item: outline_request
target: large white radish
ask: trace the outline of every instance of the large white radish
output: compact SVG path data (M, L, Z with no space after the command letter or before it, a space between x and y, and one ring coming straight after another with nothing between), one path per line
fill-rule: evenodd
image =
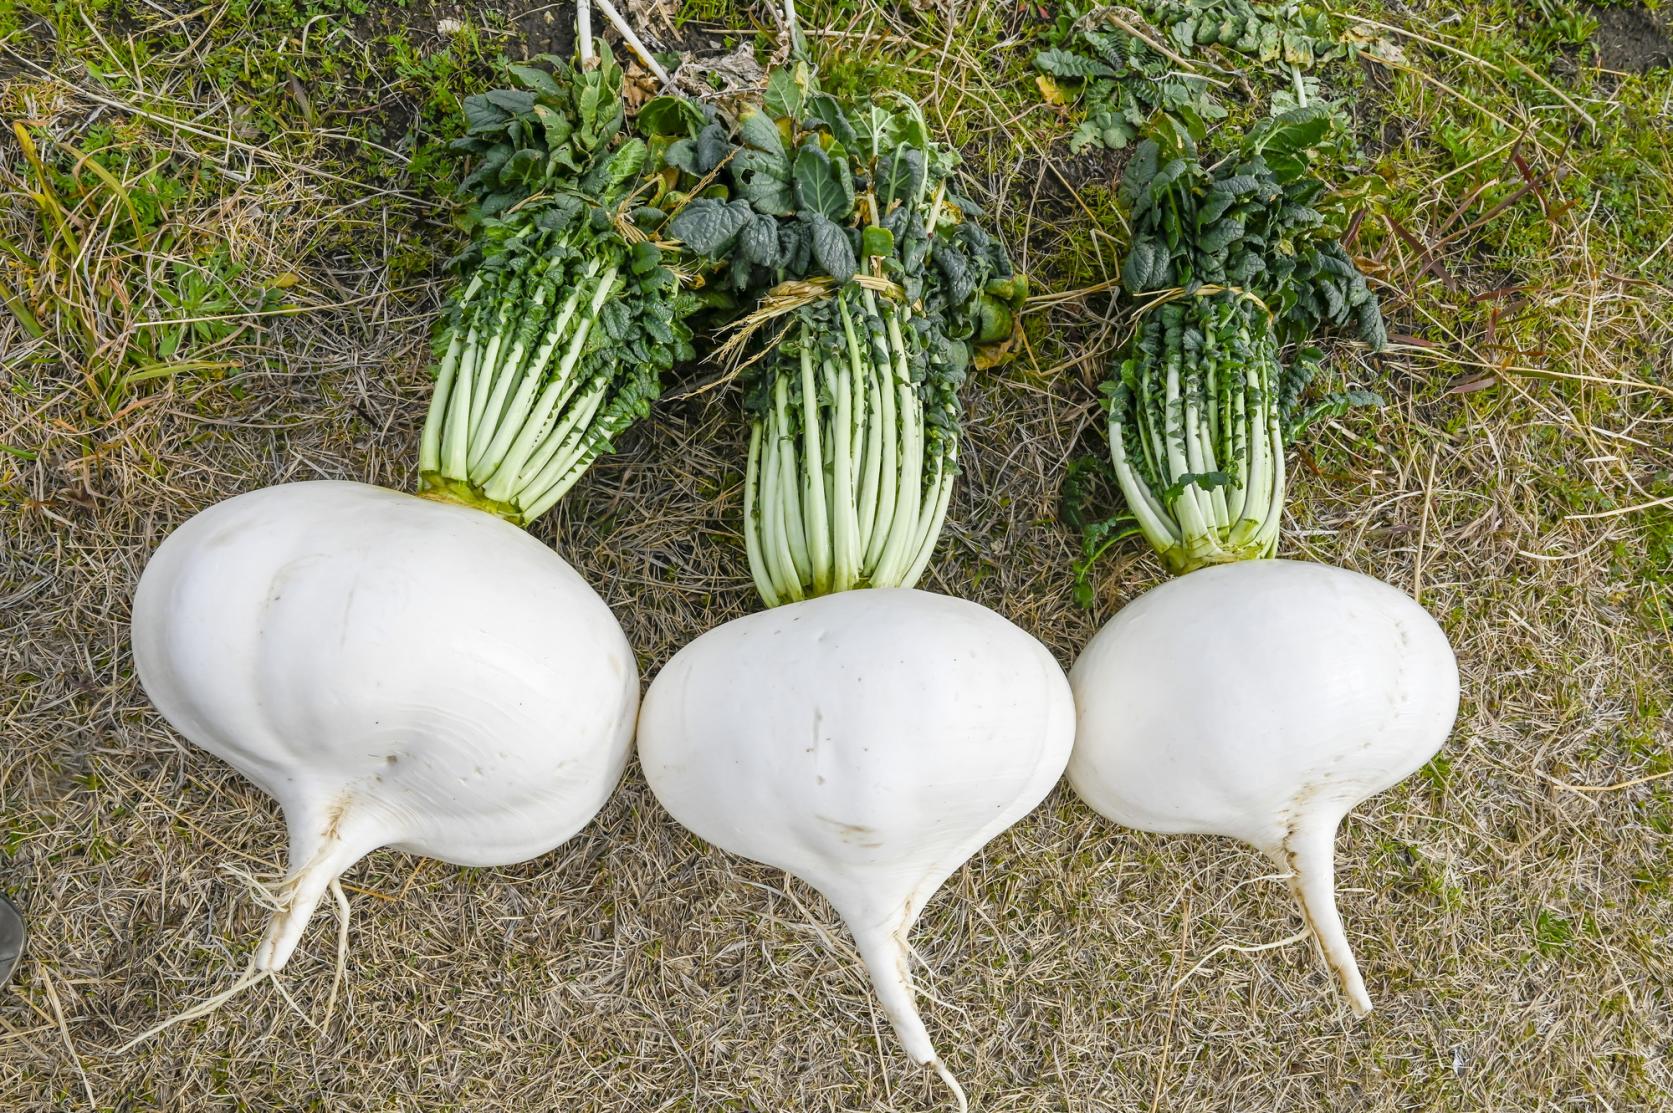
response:
M386 845L467 865L512 864L559 845L595 815L626 765L639 691L635 659L607 606L561 558L520 530L550 509L657 397L661 371L690 354L687 300L664 249L615 219L630 196L651 207L668 187L621 108L622 73L607 51L592 57L589 42L577 67L548 58L550 73L514 66L517 87L466 98L467 134L453 146L475 158L460 186L475 234L437 337L434 391L418 448L419 497L352 483L300 483L250 493L202 511L163 543L143 575L134 604L133 645L140 681L162 714L194 743L224 758L280 801L290 833L290 867L267 932L238 986L168 1022L203 1013L286 964L323 893L331 891L347 919L338 875L371 849ZM505 170L506 137L538 154L535 172Z
M842 592L749 615L704 634L676 654L650 686L639 722L638 753L651 789L676 820L715 846L788 871L824 894L852 932L883 1007L910 1056L958 1087L936 1054L915 1003L908 961L908 932L938 886L981 847L1033 809L1057 781L1069 756L1074 730L1072 698L1062 669L1038 641L992 611L969 601L908 589L869 589Z
M186 739L222 758L279 801L289 830L291 868L253 967L261 973L282 969L329 884L373 848L389 846L471 867L510 864L542 854L566 840L595 816L620 776L629 753L638 695L636 661L611 610L561 557L514 525L478 510L358 483L321 481L276 486L229 499L200 512L163 541L142 575L133 604L133 649L140 682L159 711Z
M1286 870L1307 926L1358 1015L1370 1012L1371 1003L1339 918L1334 899L1334 837L1341 820L1353 806L1404 779L1435 755L1451 731L1460 700L1455 654L1437 623L1407 595L1371 577L1321 564L1280 560L1254 560L1205 568L1159 586L1126 607L1095 636L1070 672L1080 721L1068 779L1094 810L1119 823L1146 831L1227 835L1255 846Z

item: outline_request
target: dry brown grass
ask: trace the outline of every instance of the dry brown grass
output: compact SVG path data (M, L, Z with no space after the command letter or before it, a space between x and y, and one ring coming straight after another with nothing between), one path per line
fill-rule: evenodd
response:
M417 205L374 196L353 247L312 245L315 224L340 217L341 191L279 155L204 219L262 274L300 267L299 315L265 318L235 345L241 372L219 381L185 376L140 393L115 417L91 408L76 369L0 311L0 440L38 457L0 456L0 832L0 880L29 911L33 940L13 984L0 991L0 1107L9 1109L914 1110L944 1105L941 1086L900 1054L831 909L804 885L701 844L663 814L634 767L596 823L540 861L472 871L379 850L347 875L354 916L343 997L322 1029L337 928L322 912L281 980L123 1056L112 1050L147 1025L232 983L264 914L224 865L267 875L283 869L283 827L273 803L217 760L180 742L132 680L126 626L133 583L154 545L189 514L230 494L288 480L340 476L408 488L426 388L427 331L443 283L393 290L378 260L394 247L378 206L402 204L402 227L424 227ZM1671 581L1642 579L1645 514L1576 511L1563 500L1585 489L1632 508L1668 489L1673 298L1621 260L1605 268L1593 243L1609 213L1577 209L1551 221L1551 261L1512 341L1540 354L1511 359L1448 314L1502 279L1468 236L1442 250L1458 294L1394 235L1376 241L1402 325L1444 347L1404 352L1372 372L1391 407L1325 432L1297 476L1287 554L1343 564L1420 593L1458 646L1466 697L1445 762L1355 812L1338 840L1343 912L1378 1011L1355 1024L1306 945L1242 952L1299 926L1282 881L1257 854L1224 841L1139 835L1100 821L1065 788L961 870L930 905L914 937L930 1031L981 1110L1611 1110L1673 1108L1673 880L1667 711L1673 700ZM844 33L915 43L963 76L935 109L959 116L981 189L1018 212L1019 253L1054 297L1019 364L970 384L966 468L927 587L984 602L1040 636L1066 665L1101 621L1163 574L1134 546L1100 568L1097 612L1077 610L1070 593L1076 541L1055 519L1065 461L1100 444L1094 400L1107 301L1084 291L1117 256L1105 247L1069 281L1055 275L1108 166L1068 165L1049 148L1040 117L982 97L983 65L910 16L864 6ZM537 529L594 583L622 619L647 676L695 634L756 607L736 528L744 444L734 396L718 391L664 404ZM7 239L39 235L14 164L0 206ZM40 116L71 135L98 106L60 85ZM1416 232L1440 237L1449 213L1437 186ZM209 140L157 130L157 142L228 155Z

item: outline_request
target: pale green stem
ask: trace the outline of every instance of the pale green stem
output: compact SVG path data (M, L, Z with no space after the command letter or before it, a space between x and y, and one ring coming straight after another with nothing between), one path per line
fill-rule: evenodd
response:
M507 402L514 385L520 389L531 380L538 381L544 365L539 362L529 368L524 362L527 353L527 342L519 332L472 434L473 449L468 465L473 473L478 469L496 432L505 422L508 415ZM543 309L548 286L542 282L533 299L533 313L539 314ZM528 395L532 397L533 387L531 383Z
M454 331L439 369L421 439L419 465L420 475L437 473L441 465L441 448L446 412L464 340L462 333Z
M833 591L846 590L854 586L859 571L857 514L853 496L852 472L852 390L849 371L827 359L825 365L828 379L834 380L832 394L834 401L831 483L833 495L830 507L833 520Z
M582 284L578 282L572 289L557 317L547 328L546 333L518 384L516 392L496 426L492 438L484 441L482 448L473 454L469 464L471 481L481 486L489 481L524 424L546 377L546 370L570 320L581 304ZM597 259L588 262L584 277L591 277L597 266ZM561 367L553 377L553 382L560 382L567 371Z
M882 359L874 359L881 381L879 392L882 451L879 472L881 482L877 513L864 563L874 574L881 561L892 526L898 496L899 472L899 453L903 443L896 403L897 395L896 368L886 343L887 330L877 343L882 347ZM866 294L869 311L883 320L870 290Z
M468 420L476 360L479 355L477 327L473 324L468 331L460 363L449 402L449 409L442 447L442 469L446 475L455 476L466 474Z
M776 375L774 390L776 428L771 443L778 496L770 505L774 508L772 512L779 515L779 526L791 559L787 567L799 585L811 582L812 564L802 517L799 471L796 453L796 442L789 419L789 386L787 376Z
M956 476L954 465L956 456L950 454L944 465L938 465L936 484L937 495L927 511L921 530L922 541L917 553L899 586L912 587L918 582L930 562L944 524Z
M771 607L778 605L778 594L765 567L760 533L759 482L762 447L762 429L760 420L751 423L745 482L743 529L748 563L755 585L766 606Z
M561 362L558 375L543 393L532 414L526 419L511 446L483 488L484 494L498 501L507 501L529 459L543 440L553 416L579 384L581 376L574 374L592 325L603 302L610 292L617 271L613 265L600 278L587 313L579 323Z
M561 417L542 441L539 447L524 464L518 476L515 489L524 493L542 491L568 470L573 461L571 454L587 434L588 425L608 391L609 380L601 375L578 396L573 397Z
M831 539L829 534L818 400L811 349L805 343L800 349L804 487L803 518L807 535L808 550L812 568L811 585L814 595L824 594L830 590L832 568Z

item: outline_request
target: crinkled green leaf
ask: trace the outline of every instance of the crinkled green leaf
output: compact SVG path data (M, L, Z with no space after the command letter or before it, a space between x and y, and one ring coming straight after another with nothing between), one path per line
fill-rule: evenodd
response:
M916 198L926 179L927 167L922 151L914 148L905 148L897 155L888 155L879 160L875 187L880 204L886 207L896 201L907 202Z
M705 175L717 168L732 150L732 145L725 128L717 123L711 123L700 132L695 142L695 156L696 173Z
M775 215L791 215L795 208L789 181L792 170L790 159L781 154L773 154L749 148L742 148L737 151L731 164L732 177L743 197L751 202L758 211Z
M467 134L471 135L498 130L509 117L508 113L496 105L484 95L478 94L466 97L462 103L462 109L467 125Z
M741 201L724 202L707 198L700 198L690 202L673 217L668 226L669 233L696 253L713 256L722 253L754 215L748 204Z
M783 258L778 235L778 223L769 215L756 215L741 231L738 238L738 255L747 261L765 267L776 267Z
M841 282L845 282L857 272L857 262L847 233L830 219L816 212L805 212L800 215L809 229L813 256L825 273Z

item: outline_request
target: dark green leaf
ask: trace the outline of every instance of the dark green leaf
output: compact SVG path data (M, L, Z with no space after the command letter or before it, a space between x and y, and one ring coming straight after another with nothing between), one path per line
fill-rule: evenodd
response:
M636 119L637 128L643 135L679 136L692 136L703 126L704 118L700 109L683 97L659 96L645 103L640 109Z
M1131 293L1139 293L1171 285L1172 272L1168 252L1165 246L1153 238L1147 236L1136 238L1130 246L1122 268L1123 285Z
M816 212L803 212L800 217L810 230L813 257L825 272L840 282L846 282L858 270L855 255L847 233L831 220Z
M509 117L507 113L490 101L488 97L479 94L465 98L461 106L467 123L467 134L473 135L485 132L498 130Z
M601 164L583 180L583 187L587 193L607 202L613 202L620 187L636 177L644 166L649 150L641 140L633 139L619 146L606 163Z
M758 212L777 216L789 216L795 211L795 203L789 183L763 174L751 177L742 183L742 194Z
M740 231L753 218L748 203L740 201L722 202L714 199L700 198L689 203L674 216L668 225L670 234L699 254L717 256L723 253Z
M633 245L630 255L630 269L637 277L651 273L661 264L662 252L656 245L647 241L642 241Z
M846 147L853 147L856 143L857 135L840 102L826 93L815 93L808 98L805 109L808 120L826 128L839 143Z
M489 91L483 95L491 104L515 116L529 113L534 108L535 98L531 93L517 90L497 89Z
M1286 439L1294 440L1319 421L1337 419L1356 408L1381 408L1386 404L1380 396L1367 390L1357 388L1327 395L1315 402L1292 421L1286 434Z
M697 173L706 175L715 169L726 157L732 149L729 137L724 127L717 123L711 123L704 128L697 138L695 148Z
M907 147L897 156L886 156L878 162L876 190L879 201L885 208L896 201L907 203L916 198L925 181L927 171L923 151Z
M699 166L695 139L683 139L675 142L668 147L663 157L668 164L696 177L701 177L704 173Z
M947 299L951 305L962 307L974 293L978 285L978 275L965 255L947 243L938 241L933 248L933 258L947 284Z
M738 239L738 256L744 260L766 267L775 267L781 262L782 256L778 232L778 223L769 216L758 215L743 227Z
M552 97L562 96L562 90L551 74L546 71L524 65L514 64L509 67L509 72L526 88L536 93Z
M538 151L531 149L524 149L516 152L507 159L499 171L499 179L503 182L521 184L527 186L539 185L544 169L544 160Z

